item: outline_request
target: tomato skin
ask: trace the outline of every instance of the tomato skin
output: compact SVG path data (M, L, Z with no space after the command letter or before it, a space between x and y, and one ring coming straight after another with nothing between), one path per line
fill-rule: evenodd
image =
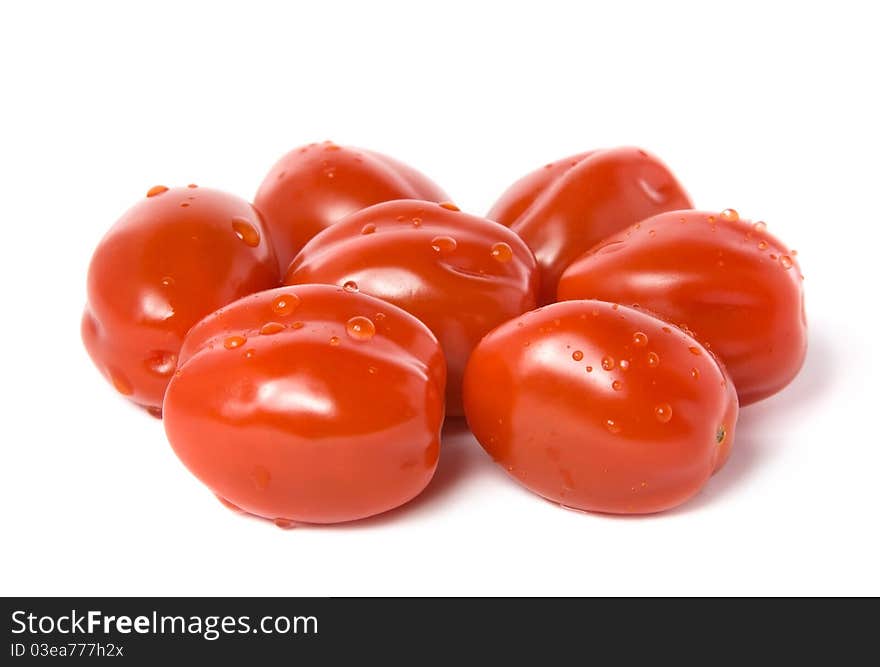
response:
M325 285L310 285L272 289L246 297L209 315L190 331L181 351L181 365L169 385L164 404L164 424L169 441L182 462L221 499L249 513L279 522L332 523L358 519L394 508L419 494L434 474L439 454L439 435L444 416L445 364L437 341L423 324L397 307L369 296Z
M541 304L551 303L555 298L556 285L563 271L572 261L601 240L635 222L664 211L690 208L692 204L687 194L667 167L656 157L634 146L592 151L553 163L519 180L502 195L487 217L510 226L532 249L541 268Z
M503 324L485 337L470 358L464 378L464 404L468 424L483 448L520 483L537 494L568 507L606 513L652 513L674 507L694 495L723 462L733 441L738 407L733 387L715 358L683 331L639 310L604 302L584 300L550 304Z
M519 237L503 225L459 211L451 205L414 200L400 200L376 205L352 214L313 238L293 261L285 277L285 284L327 283L341 286L351 282L362 292L384 299L415 315L433 331L444 350L448 369L447 414L462 415L461 384L465 365L472 349L486 333L499 324L536 306L538 272L532 253Z
M545 165L541 168L529 173L512 184L495 203L486 217L505 225L509 226L516 222L543 192L570 169L586 158L599 151L593 150L570 156Z
M212 311L246 294L279 285L280 277L274 252L257 211L246 201L229 193L193 186L169 189L158 186L121 216L99 244L91 260L87 282L88 299L82 321L82 341L95 364L121 394L158 414L166 387L175 367L182 340L192 325Z
M596 298L628 304L636 303L677 324L686 326L723 361L738 390L740 405L747 405L778 392L796 376L805 359L807 339L801 272L790 251L761 227L739 219L735 212L716 213L683 211L660 214L609 238L574 262L563 275L558 286L559 300Z
M273 238L281 274L309 239L344 216L371 205L390 200L415 198L439 202L450 199L442 189L413 168L389 157L372 151L343 146L328 141L300 147L287 153L271 169L260 186L255 198L255 205L262 214Z

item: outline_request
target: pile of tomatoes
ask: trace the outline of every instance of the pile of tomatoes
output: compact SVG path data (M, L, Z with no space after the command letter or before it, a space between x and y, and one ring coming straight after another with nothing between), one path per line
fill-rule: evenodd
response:
M91 261L81 335L92 360L119 393L163 420L168 439L181 461L227 505L283 525L352 521L388 510L411 500L429 484L441 453L440 433L445 417L464 416L478 442L514 479L537 494L567 507L607 513L649 513L672 508L696 494L731 453L739 407L782 390L800 370L807 349L802 278L794 252L768 233L764 223L741 220L736 211L698 212L670 170L654 156L633 147L597 150L550 163L513 183L484 218L462 212L437 185L411 167L378 153L324 142L290 151L269 171L252 204L234 195L201 187L153 187L106 233Z

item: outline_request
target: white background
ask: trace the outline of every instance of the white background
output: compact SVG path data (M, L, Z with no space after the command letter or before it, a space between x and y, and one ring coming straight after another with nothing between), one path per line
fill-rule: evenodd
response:
M3 3L0 13L0 123L2 419L0 594L218 594L303 595L418 594L879 594L877 518L880 475L877 296L880 152L877 25L860 3L604 3L359 3L165 3ZM447 437L437 477L424 495L403 509L353 525L285 530L228 512L179 464L165 441L161 424L125 404L93 369L77 333L90 253L108 226L152 185L195 182L251 196L273 161L296 145L327 138L388 153L421 169L442 185L465 211L484 212L511 181L546 162L600 145L638 144L659 154L685 183L700 208L736 207L743 216L768 220L770 230L800 252L810 324L810 350L803 372L785 392L743 411L731 462L696 499L675 511L651 518L611 518L566 512L518 488L465 434Z

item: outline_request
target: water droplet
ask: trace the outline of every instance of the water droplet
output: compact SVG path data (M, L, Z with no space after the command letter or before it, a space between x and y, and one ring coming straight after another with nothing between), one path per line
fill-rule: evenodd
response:
M400 215L396 217L396 219L397 221L402 222L406 220L406 216L402 215Z
M663 332L668 334L671 333L671 329L669 327L665 326L661 328Z
M791 268L793 264L791 257L787 255L783 255L778 259L782 267L787 270Z
M152 187L147 191L146 196L149 197L153 197L161 194L169 190L167 186L161 185L157 185Z
M606 427L611 433L616 434L621 431L621 427L615 420L611 419L606 419L605 423Z
M273 335L278 333L284 330L284 325L280 323L276 322L266 322L260 329L259 333L262 335Z
M619 304L615 303L611 305L612 309L613 310L617 311L619 308Z
M291 329L296 330L302 329L305 326L303 322L299 321L292 323L291 325Z
M793 257L797 256L798 255L798 251L793 249L790 251L790 255Z
M714 215L710 215L707 219L709 223L714 224L715 224L716 220L715 216Z
M453 211L460 211L459 207L457 207L454 203L446 201L447 202L443 202L439 203L439 206L445 209Z
M250 477L256 489L262 491L268 487L271 480L271 475L268 469L260 465L256 465L251 472Z
M613 381L611 386L614 391L619 391L621 390L623 386L621 381L617 380L616 380L614 381Z
M224 347L228 350L236 349L243 345L246 341L245 337L238 335L228 337L224 341Z
M583 358L583 352L579 350L575 350L571 355L573 360L576 361L581 361Z
M260 232L248 220L238 217L234 217L231 222L232 227L237 237L250 247L256 247L260 242Z
M376 331L374 323L369 318L362 316L355 316L348 320L346 327L346 331L350 337L356 340L363 341L369 340L374 336Z
M666 423L670 421L672 417L672 410L671 406L667 403L663 403L658 405L654 409L654 414L656 419L662 423Z
M376 225L372 223L368 223L363 226L361 230L361 235L366 235L374 233L376 230Z
M590 373L593 371L593 367L589 365L587 367L586 365L586 370L589 374Z
M624 371L628 370L630 364L629 360L625 359L621 359L618 364L619 368Z
M768 246L767 242L763 240L762 240L757 244L758 250L762 251L766 250Z
M635 332L632 337L634 345L641 347L647 345L648 339L647 335L642 332Z
M434 251L443 254L447 254L453 252L457 246L457 242L452 237L446 236L436 236L431 241L431 246Z
M155 406L146 406L145 409L149 415L157 419L162 419L163 415L162 408Z
M163 377L167 377L173 373L176 367L177 357L173 352L159 350L155 352L148 357L145 361L147 367L151 372Z
M255 355L255 351L252 347L244 352L244 358L247 359L252 359Z
M766 223L762 221L757 221L753 223L753 227L755 231L761 232L766 231L767 227Z
M371 366L368 367L368 372L371 374L375 374L377 373L377 369L376 367L371 365Z
M698 347L694 346L689 346L688 349L692 354L696 355L700 355L701 353L700 349Z
M422 223L422 218L418 217L413 217L411 221L413 226L416 227L420 227Z
M329 144L324 147L325 152L326 151L337 151L341 150L341 147L335 144Z
M375 320L380 322L385 320L386 319L386 315L382 312L377 312L374 317Z
M691 368L690 373L691 377L695 380L698 380L700 376L700 373L698 369L694 367L695 368Z
M769 255L770 259L775 261L777 259L777 255L775 254L771 254Z
M647 365L650 367L655 368L660 365L660 358L658 354L654 352L649 352L646 358Z
M507 262L512 258L513 254L511 247L507 244L503 242L500 242L493 245L491 249L491 256L497 261L503 263Z
M180 207L185 208L190 206L190 203L185 201L180 203Z
M296 527L296 523L288 519L281 518L277 518L272 522L279 528L287 530L292 529Z
M726 429L724 425L719 425L716 431L716 444L722 444L726 437Z
M173 278L168 276L162 278L160 282L163 287L168 287L173 286L175 282Z
M648 231L649 237L655 237L656 235L656 231L653 229L652 229Z
M720 215L725 220L729 222L737 222L740 218L738 213L735 209L727 208L722 211Z
M329 340L330 345L333 346L337 346L341 343L339 337L335 336L331 336Z
M601 361L602 368L607 371L614 369L615 365L615 361L613 357L605 356Z
M349 280L343 283L343 289L347 292L358 292L359 290L358 284L354 281Z
M272 311L277 315L289 315L300 306L301 299L295 294L282 294L281 296L277 296L272 303Z
M187 188L194 189L198 188L197 184L193 183L191 183L187 185Z
M134 390L132 385L128 378L120 372L114 369L108 369L111 381L115 389L121 394L125 396L129 396L133 394Z

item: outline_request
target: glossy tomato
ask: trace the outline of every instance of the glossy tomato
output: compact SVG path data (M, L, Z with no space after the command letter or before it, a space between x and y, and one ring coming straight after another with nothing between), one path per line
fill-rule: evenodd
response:
M685 332L641 311L604 302L586 300L552 304L505 323L485 337L470 357L464 380L464 403L468 424L485 450L521 484L550 500L578 509L614 513L651 513L674 507L694 495L726 458L733 439L738 407L733 386L714 357Z
M208 316L191 330L181 350L180 366L169 386L164 405L166 434L184 465L222 499L247 512L286 525L291 522L328 523L358 519L391 509L415 497L429 482L437 465L446 369L439 345L428 329L415 318L392 305L369 296L330 286L311 285L275 289L246 297Z
M447 412L452 415L461 415L461 381L465 365L472 349L487 332L499 324L535 307L537 291L537 268L531 251L511 230L499 224L461 212L454 205L412 200L402 200L375 205L351 215L314 237L294 260L285 278L287 284L324 283L349 286L400 306L426 323L440 341L448 363Z
M572 264L559 281L559 300L595 298L628 304L636 303L690 330L722 359L737 388L741 405L752 403L779 391L795 377L805 358L807 338L801 272L791 250L767 233L765 224L740 221L734 210L717 213L686 211L661 214L609 238Z
M414 198L441 202L449 198L437 185L416 170L385 155L357 148L341 146L328 141L321 144L312 144L290 151L275 164L263 181L255 197L255 205L263 215L273 239L282 273L296 254L311 237L346 215L376 203L392 200Z
M87 281L88 300L82 321L82 339L94 362L120 393L158 415L167 383L175 369L180 345L190 327L210 312L246 294L276 286L281 282L275 256L258 213L247 201L233 195L192 185L182 188L153 187L146 198L127 211L100 242L92 258Z
M541 269L541 303L554 301L559 277L570 262L604 238L639 220L661 212L692 207L688 195L667 167L655 157L640 149L625 147L587 152L549 165L517 181L502 196L486 217L509 226L518 233L534 252Z

